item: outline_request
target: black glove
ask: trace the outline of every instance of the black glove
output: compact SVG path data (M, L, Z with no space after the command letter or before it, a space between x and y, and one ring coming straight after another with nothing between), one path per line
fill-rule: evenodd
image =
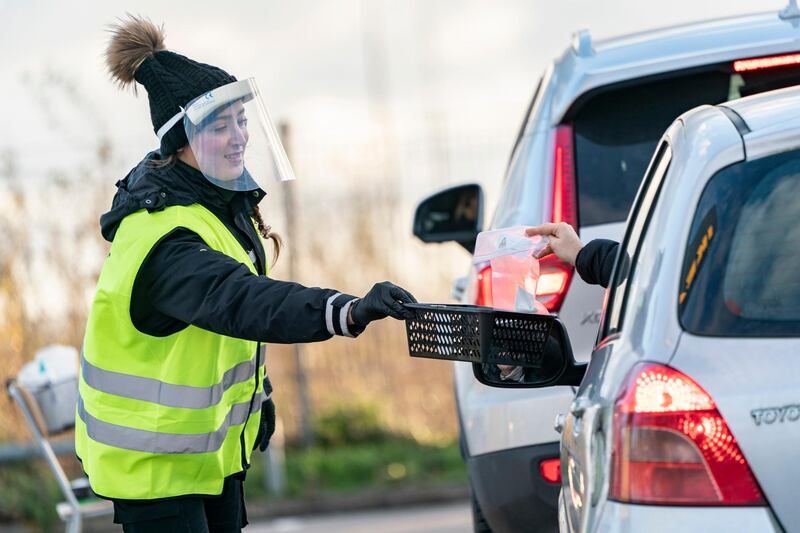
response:
M271 437L275 431L276 415L275 404L271 398L262 403L260 424L257 436L253 448L254 450L257 446L261 452L264 452L268 446Z
M416 299L404 289L389 282L376 283L371 290L362 298L353 303L350 311L352 320L357 327L365 327L369 322L389 316L398 319L411 319L416 316L412 311L403 307L402 303L416 303Z

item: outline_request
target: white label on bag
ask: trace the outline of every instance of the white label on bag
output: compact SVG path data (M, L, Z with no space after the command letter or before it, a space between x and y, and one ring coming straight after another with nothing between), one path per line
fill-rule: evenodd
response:
M487 253L473 256L473 264L485 262L498 257L507 255L526 254L543 248L548 243L544 238L536 242L529 238L520 236L513 236L505 235L501 237L494 251Z

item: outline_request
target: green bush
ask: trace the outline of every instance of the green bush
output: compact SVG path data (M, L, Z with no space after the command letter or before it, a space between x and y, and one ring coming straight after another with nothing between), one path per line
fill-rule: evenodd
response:
M454 442L444 446L435 446L418 443L407 437L375 444L325 448L317 446L305 450L291 449L286 451L287 497L299 497L335 493L350 493L367 490L388 490L400 486L435 486L465 484L467 479L466 470L460 455L458 444ZM254 467L249 470L246 483L248 497L260 498L265 496L263 485L263 456L257 454L254 458Z
M351 445L374 444L382 443L396 437L381 423L376 407L368 404L354 404L350 405L341 405L322 413L316 420L314 426L315 440L317 445L326 448L331 448Z
M55 508L56 503L62 500L60 491L51 471L40 461L4 465L0 470L0 522L19 521L27 522L40 531L51 531L59 520Z
M300 497L324 493L351 492L394 487L400 485L429 485L466 483L466 472L457 443L452 442L444 446L438 446L419 443L407 435L395 434L383 425L375 405L363 404L340 405L319 415L315 421L315 446L305 449L290 447L285 450L287 489L286 497ZM264 473L262 456L255 454L254 465L247 474L248 495L256 498L264 496Z

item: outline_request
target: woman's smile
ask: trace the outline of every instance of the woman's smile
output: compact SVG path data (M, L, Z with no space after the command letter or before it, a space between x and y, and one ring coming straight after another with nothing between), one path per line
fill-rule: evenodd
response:
M224 155L225 159L229 161L233 165L238 166L242 165L243 161L243 156L244 150L241 150Z

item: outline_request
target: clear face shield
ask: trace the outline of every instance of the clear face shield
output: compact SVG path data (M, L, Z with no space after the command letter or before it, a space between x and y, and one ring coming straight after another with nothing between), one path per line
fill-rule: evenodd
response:
M222 188L235 191L249 191L257 188L266 189L272 180L283 181L296 179L277 132L270 118L254 79L250 78L222 86L196 98L162 128L165 132L181 119L191 148L200 170L210 182Z

